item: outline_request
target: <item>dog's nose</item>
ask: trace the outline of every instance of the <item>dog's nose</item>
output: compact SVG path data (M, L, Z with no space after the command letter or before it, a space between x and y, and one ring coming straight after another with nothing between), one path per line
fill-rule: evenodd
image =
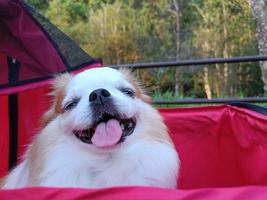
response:
M111 95L109 91L105 89L101 88L96 90L95 90L90 93L89 98L89 102L98 102L103 103L108 100Z

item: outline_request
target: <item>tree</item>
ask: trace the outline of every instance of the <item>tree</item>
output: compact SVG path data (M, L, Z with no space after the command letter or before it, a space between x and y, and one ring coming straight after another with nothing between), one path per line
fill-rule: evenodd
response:
M179 61L180 59L180 17L181 9L179 0L173 0L173 5L175 12L176 28L176 61ZM175 85L174 90L175 96L178 96L179 94L180 80L180 73L181 73L179 68L176 68L175 73Z
M254 24L252 23L251 16L248 4L241 0L233 0L229 1L223 0L205 0L207 1L197 2L197 1L192 4L196 11L199 15L200 19L194 29L194 35L193 40L199 57L230 57L257 54L257 49L255 49ZM206 91L207 96L219 97L220 96L235 96L241 94L247 97L248 93L246 89L241 91L244 87L249 82L255 86L256 93L262 92L257 89L257 87L262 84L256 79L252 80L254 79L250 76L254 76L255 72L259 70L256 66L251 67L251 73L247 74L247 64L241 63L236 64L217 64L213 67L204 66L202 73L203 74L198 77L203 79L203 85ZM206 77L208 74L209 78Z
M72 38L85 50L94 57L102 58L105 65L142 62L151 62L212 57L231 57L258 54L257 40L255 34L255 21L249 8L249 4L243 0L158 0L150 1L128 0L45 0L36 1L27 0L42 11L49 19ZM237 63L233 64L222 64L188 67L136 70L136 72L142 81L151 88L153 92L164 93L177 97L178 91L180 96L203 97L248 96L259 96L263 94L262 83L260 76L260 68L257 63Z
M258 42L258 45L259 51L261 55L267 55L267 9L264 0L248 0L248 2L250 6L254 17L256 22L256 34ZM264 90L267 91L267 62L265 61L261 61L260 64L262 75L262 79L264 83Z

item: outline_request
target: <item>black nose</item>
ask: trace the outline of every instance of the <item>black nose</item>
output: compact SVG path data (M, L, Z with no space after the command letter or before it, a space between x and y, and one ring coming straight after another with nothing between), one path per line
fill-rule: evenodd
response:
M89 96L89 102L96 102L103 103L108 100L111 95L108 90L102 88L92 91L90 95Z

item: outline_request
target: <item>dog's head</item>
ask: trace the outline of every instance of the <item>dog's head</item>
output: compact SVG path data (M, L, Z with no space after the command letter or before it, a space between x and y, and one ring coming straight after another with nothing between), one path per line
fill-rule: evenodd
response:
M44 116L44 125L46 126L52 121L56 120L58 125L64 134L70 135L84 145L85 143L94 147L103 149L104 148L116 146L127 141L136 140L136 138L145 137L163 140L170 142L166 132L166 128L158 112L149 105L150 99L143 91L136 80L128 71L122 70L117 70L109 68L95 68L80 73L74 76L67 74L61 76L56 79L54 83L54 88L52 93L54 97L53 104L48 112Z

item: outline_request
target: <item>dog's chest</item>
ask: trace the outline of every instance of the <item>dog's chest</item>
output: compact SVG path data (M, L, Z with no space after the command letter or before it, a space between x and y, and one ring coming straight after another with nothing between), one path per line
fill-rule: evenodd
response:
M77 154L77 152L68 150L64 151L63 149L54 154L50 159L44 172L45 176L41 184L44 185L55 185L85 187L100 187L122 185L129 185L144 184L147 182L146 178L149 173L145 167L141 166L143 162L142 161L146 152L141 154L137 153L133 150L129 149L125 152L108 153L104 155L95 155Z
M138 171L138 163L137 158L131 158L130 160L130 157L122 159L123 158L112 158L112 156L108 157L104 163L99 162L99 163L92 164L88 170L88 174L90 178L90 186L93 187L113 186L120 185L130 185L134 183L139 176L140 178L140 168ZM87 169L84 170L87 171Z

